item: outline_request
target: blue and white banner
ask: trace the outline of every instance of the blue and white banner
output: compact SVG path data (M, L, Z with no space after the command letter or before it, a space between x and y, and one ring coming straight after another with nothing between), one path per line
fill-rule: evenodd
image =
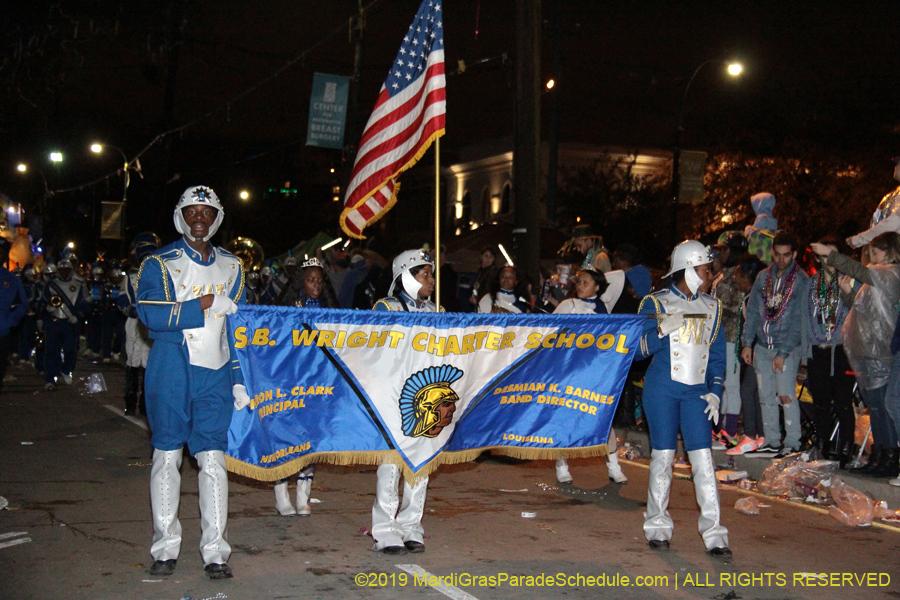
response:
M342 464L398 463L408 476L423 476L444 463L469 461L486 449L521 458L542 459L603 454L618 399L635 353L645 317L634 315L515 315L362 311L243 306L227 319L252 405L234 413L229 432L228 469L261 480L276 480L295 473L311 462Z

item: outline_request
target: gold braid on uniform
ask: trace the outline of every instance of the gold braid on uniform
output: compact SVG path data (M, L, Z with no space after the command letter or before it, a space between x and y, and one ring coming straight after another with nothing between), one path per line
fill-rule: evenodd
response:
M712 344L716 338L720 328L721 322L722 308L721 299L716 298L717 305L716 324L715 330L710 340L710 347Z
M172 300L168 283L168 271L163 260L157 255L150 255L143 261L137 275L135 285L135 292L136 294L144 268L148 261L152 259L156 260L159 264L161 268L165 295L167 302ZM243 273L242 278L241 285L243 285Z
M238 261L239 265L240 277L240 281L239 285L238 292L235 297L235 301L240 299L242 293L245 285L245 273L244 269L243 262L240 258L235 255L233 255Z
M393 310L389 304L382 299L379 299L372 308L374 309L380 305L383 305L386 309L388 311L393 311Z

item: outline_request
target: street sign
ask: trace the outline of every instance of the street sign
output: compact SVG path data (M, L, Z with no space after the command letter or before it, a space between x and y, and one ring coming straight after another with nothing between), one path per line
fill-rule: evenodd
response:
M679 201L683 203L699 203L703 201L704 197L704 178L706 170L706 161L707 153L698 151L682 151L680 156L679 169Z
M314 73L314 78L310 103L307 140L305 145L328 148L339 149L343 148L349 81L348 77L318 73Z

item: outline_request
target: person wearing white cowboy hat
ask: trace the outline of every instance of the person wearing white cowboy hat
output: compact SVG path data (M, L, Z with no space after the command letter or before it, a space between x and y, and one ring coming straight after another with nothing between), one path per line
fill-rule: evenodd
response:
M717 421L725 374L725 338L720 333L721 308L717 301L699 290L711 281L709 249L697 241L686 241L676 246L672 254L669 273L672 283L666 288L646 296L641 303L639 313L648 315L635 360L653 357L645 378L643 403L649 427L652 447L647 507L643 529L651 549L668 549L675 525L667 510L672 479L672 469L679 430L691 464L696 497L700 508L699 531L709 554L722 557L731 556L727 530L721 523L721 513L711 447L711 421Z

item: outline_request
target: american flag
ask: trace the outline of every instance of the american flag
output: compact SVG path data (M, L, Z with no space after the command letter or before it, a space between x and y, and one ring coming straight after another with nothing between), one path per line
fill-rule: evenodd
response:
M347 190L344 209L340 218L341 228L351 237L363 239L362 230L383 216L396 202L399 184L396 180L400 173L414 165L435 139L444 134L446 106L445 93L444 53L441 0L423 0L413 22L405 36L361 138L358 152Z

